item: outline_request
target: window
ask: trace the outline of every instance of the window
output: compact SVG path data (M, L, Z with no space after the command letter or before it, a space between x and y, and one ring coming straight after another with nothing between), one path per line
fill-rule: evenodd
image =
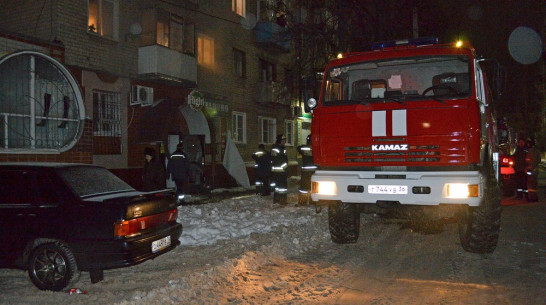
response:
M261 59L259 60L260 80L261 82L265 82L276 81L276 68L275 64L273 64L267 61Z
M260 133L260 143L267 144L272 144L275 142L276 138L276 119L267 117L259 117Z
M74 146L80 137L84 122L83 100L78 85L68 70L54 59L44 54L32 51L22 51L9 54L0 59L0 151L13 150L17 152L26 151L49 153L68 150Z
M238 76L242 78L246 78L246 56L245 52L235 49L233 49L234 59L234 73Z
M94 90L93 93L93 122L94 144L94 154L121 154L121 112L120 95L119 93Z
M237 14L243 17L246 17L246 0L232 0L232 11Z
M194 54L194 24L185 20L181 17L162 10L151 10L143 12L142 20L143 26L142 41L144 45L156 44L164 46L186 54Z
M199 35L198 40L198 63L202 65L209 66L213 66L214 64L214 40L211 38L203 35Z
M233 112L232 115L232 137L235 143L246 143L246 114L241 112Z
M285 130L284 134L286 138L286 145L292 146L293 144L294 146L294 125L292 120L286 120L285 123Z
M106 37L117 40L118 38L118 0L88 0L88 32L94 33L104 37Z

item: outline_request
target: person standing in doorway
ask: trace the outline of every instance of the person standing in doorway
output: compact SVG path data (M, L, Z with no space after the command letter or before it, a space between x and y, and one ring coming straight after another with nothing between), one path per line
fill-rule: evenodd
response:
M145 158L145 163L142 172L142 191L152 191L164 189L166 188L165 170L163 165L157 159L155 150L151 147L147 147L144 152Z
M184 201L184 188L186 183L190 177L190 165L187 154L183 150L183 143L181 142L177 144L177 149L170 155L167 167L169 174L176 185L176 192L178 200L183 203Z

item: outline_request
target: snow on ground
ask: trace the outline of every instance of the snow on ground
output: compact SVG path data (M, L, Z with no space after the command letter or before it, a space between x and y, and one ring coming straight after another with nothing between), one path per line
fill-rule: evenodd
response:
M262 198L254 195L248 195L224 201L218 204L212 204L185 206L180 209L178 221L183 224L184 228L182 235L180 239L182 245L190 246L199 245L210 245L215 243L219 240L242 237L255 233L264 233L269 232L274 228L280 226L288 226L301 225L309 222L312 215L295 215L291 209L281 209L281 207L276 205L270 205L271 197Z
M86 290L88 294L74 295L44 291L40 291L31 284L25 271L0 269L0 304L227 304L262 304L291 284L296 285L295 279L306 273L310 285L304 286L298 283L289 297L296 303L303 300L319 303L321 299L336 293L323 287L319 284L312 286L313 276L322 277L321 271L308 266L286 261L286 258L296 256L323 243L329 243L326 213L316 213L314 206L296 207L297 193L289 196L289 205L283 206L272 203L272 196L246 195L207 204L194 204L199 198L188 198L190 205L180 206L178 221L183 224L183 233L180 238L181 246L155 259L136 266L105 271L105 280L96 284L90 284L88 273L83 272L80 279L74 286ZM276 277L275 274L289 274L293 269L298 270L297 274ZM328 270L328 276L336 277L338 270ZM271 276L257 275L261 272L269 272ZM287 299L284 292L280 297Z

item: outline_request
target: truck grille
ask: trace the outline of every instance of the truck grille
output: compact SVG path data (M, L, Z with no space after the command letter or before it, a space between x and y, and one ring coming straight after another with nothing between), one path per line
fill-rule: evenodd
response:
M345 153L344 154L345 162L424 162L440 162L440 145L420 145L414 146L410 145L407 151L372 151L370 146L346 147L344 149Z

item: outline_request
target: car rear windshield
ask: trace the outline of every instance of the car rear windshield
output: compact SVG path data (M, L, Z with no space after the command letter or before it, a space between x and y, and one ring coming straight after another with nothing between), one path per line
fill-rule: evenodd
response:
M74 167L60 168L58 171L63 180L69 185L76 195L81 197L86 196L102 194L123 192L126 191L135 191L132 187L109 171L106 168L85 166L78 167Z

